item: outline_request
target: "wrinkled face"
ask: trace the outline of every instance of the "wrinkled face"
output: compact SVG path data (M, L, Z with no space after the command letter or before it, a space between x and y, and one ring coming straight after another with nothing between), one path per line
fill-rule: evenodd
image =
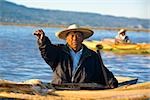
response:
M66 38L66 42L68 43L69 47L73 49L75 51L81 50L80 49L82 45L83 40L84 38L83 39L83 34L82 33L77 31L72 31L74 32L69 32Z

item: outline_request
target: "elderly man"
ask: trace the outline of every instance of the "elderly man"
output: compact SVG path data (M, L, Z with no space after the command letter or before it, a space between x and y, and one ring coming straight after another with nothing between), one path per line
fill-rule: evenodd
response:
M61 44L56 45L52 44L50 40L46 37L44 32L42 31L44 30L39 30L35 31L34 36L35 34L38 39L38 43L41 54L43 58L46 62L52 69L54 73L54 75L52 83L56 84L69 83L99 83L106 86L107 85L109 85L110 88L114 88L118 86L118 82L111 72L100 62L102 61L100 58L97 53L89 49L84 45L82 43L84 39L88 38L93 35L93 31L87 28L82 28L75 24L74 24L72 25L71 25L66 29L56 33L56 35L58 38L66 40L66 44L65 45ZM105 71L105 76L103 71Z

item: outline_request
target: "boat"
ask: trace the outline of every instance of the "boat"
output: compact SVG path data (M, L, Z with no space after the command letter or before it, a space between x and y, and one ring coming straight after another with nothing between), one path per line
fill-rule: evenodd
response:
M82 88L90 90L96 89L94 90L101 89L105 89L104 86L100 85L102 84L94 83L68 83L56 84L46 83L41 81L37 79L31 79L33 80L29 80L22 82L14 82L6 80L0 80L0 91L5 90L13 91L13 87L15 90L16 91L17 91L16 88L20 91L21 90L25 92L30 92L34 91L34 93L37 87L41 89L47 89L62 90L81 90ZM119 86L129 85L136 84L138 79L136 78L127 77L119 76L115 76L115 77L118 81L118 86L121 87ZM37 93L39 91L38 89Z
M100 90L71 90L65 89L60 91L55 88L51 88L51 87L50 83L45 83L37 79L28 80L24 82L16 82L5 80L0 80L0 98L5 99L27 99L46 100L81 100L81 99L85 100L105 99L113 100L132 99L146 99L150 98L150 82L140 83L136 84L138 79L136 78L115 76L119 82L119 87L114 89Z
M8 91L20 92L34 94L39 94L43 92L44 93L43 91L48 92L48 91L45 90L49 90L49 92L53 92L51 91L54 90L85 90L83 89L88 90L98 90L109 89L107 88L103 88L105 87L100 84L96 83L68 83L56 84L46 83L41 81L37 79L30 79L32 80L28 80L23 82L16 82L5 80L0 80L0 91L5 91L10 92ZM115 76L118 81L118 87L126 85L129 85L136 84L138 79L136 78L127 77Z
M150 43L129 43L119 44L115 44L113 39L105 39L101 41L93 40L87 40L83 41L83 44L87 46L89 48L93 50L102 49L104 51L111 51L117 53L132 54L150 54Z

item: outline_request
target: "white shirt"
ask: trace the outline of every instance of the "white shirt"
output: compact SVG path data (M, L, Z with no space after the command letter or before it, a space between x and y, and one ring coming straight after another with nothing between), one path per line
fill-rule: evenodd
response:
M81 56L82 54L83 48L81 48L80 50L81 51L75 52L71 49L70 48L70 52L73 62L73 72L78 68L78 64Z
M120 34L116 36L116 39L123 40L124 40L126 36L125 34L124 36Z

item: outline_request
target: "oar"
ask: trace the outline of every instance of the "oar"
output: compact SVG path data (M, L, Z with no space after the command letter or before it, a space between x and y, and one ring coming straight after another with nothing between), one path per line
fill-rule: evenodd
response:
M101 45L96 45L97 52L99 59L100 62L102 66L101 66L104 77L106 85L110 88L110 86L108 82L107 75L106 70L105 72L104 64L101 57L100 50L101 49L104 47Z

